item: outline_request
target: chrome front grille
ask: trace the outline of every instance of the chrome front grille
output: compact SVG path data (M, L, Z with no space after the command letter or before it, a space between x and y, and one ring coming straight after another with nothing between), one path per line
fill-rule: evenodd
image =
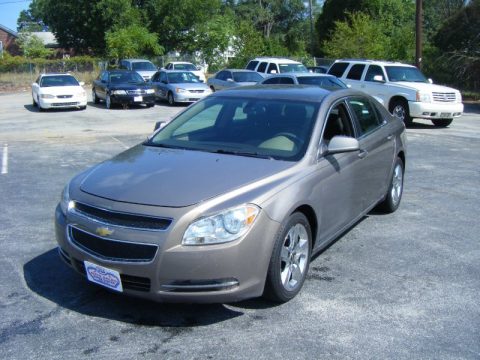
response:
M72 95L58 95L57 98L65 99L67 98L71 98L74 96Z
M78 247L87 252L99 258L112 261L133 262L149 262L153 260L159 247L153 244L135 243L122 241L101 237L79 229L70 225L68 228L69 240Z
M79 102L64 102L60 103L52 103L51 106L54 107L72 106L76 106L79 105Z
M204 90L189 90L190 93L204 93Z
M144 95L146 94L146 90L141 89L138 89L134 90L126 90L127 94L130 95Z
M454 93L449 93L433 92L432 94L434 103L435 102L443 102L441 103L448 102L455 102L456 100L456 94Z
M167 229L172 222L172 219L157 217L114 211L96 207L79 202L75 202L74 205L73 211L94 221L109 225L142 230L163 231Z

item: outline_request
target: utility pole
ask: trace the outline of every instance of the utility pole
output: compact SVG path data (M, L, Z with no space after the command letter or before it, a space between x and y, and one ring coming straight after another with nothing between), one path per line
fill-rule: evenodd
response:
M309 9L310 27L310 37L311 49L310 49L312 57L314 54L314 34L313 17L312 0L309 0Z
M422 60L422 48L423 26L423 19L422 0L416 0L416 58L415 62L416 66L420 69L421 68Z

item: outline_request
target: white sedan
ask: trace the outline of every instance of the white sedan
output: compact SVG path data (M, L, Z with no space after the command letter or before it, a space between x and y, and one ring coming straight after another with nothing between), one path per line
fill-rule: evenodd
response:
M83 88L84 83L79 81L73 76L69 74L41 74L32 85L32 93L33 105L38 107L40 111L53 108L74 108L85 109L87 104L87 96L86 92Z

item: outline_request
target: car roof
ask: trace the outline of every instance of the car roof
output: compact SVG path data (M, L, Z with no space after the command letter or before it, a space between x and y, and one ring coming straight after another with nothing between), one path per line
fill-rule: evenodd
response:
M176 64L190 64L194 65L193 63L184 61L170 61L172 62L168 62L175 65Z
M75 77L75 76L69 73L47 73L39 75L42 77L53 76L70 76Z
M163 69L158 71L159 72L172 73L176 73L191 72L191 73L194 71L190 70L186 70L182 69L176 70L171 70Z
M271 57L257 57L251 60L252 61L259 61L278 62L288 63L297 64L301 64L301 62L293 60L287 58Z
M224 69L223 69L218 72L223 71L241 72L244 72L257 73L256 71L245 69L228 68Z
M298 72L291 72L289 73L272 74L265 79L271 78L280 77L289 77L293 78L300 77L335 77L334 75L322 73L299 72Z
M136 62L150 62L151 64L151 61L147 59L124 59L121 61Z
M113 69L109 70L105 70L106 72L111 73L134 73L139 74L136 71L123 69Z
M360 59L339 59L335 61L335 63L340 62L347 62L365 64L373 64L383 66L387 66L391 65L409 67L416 67L412 65L399 62L387 61L380 60Z

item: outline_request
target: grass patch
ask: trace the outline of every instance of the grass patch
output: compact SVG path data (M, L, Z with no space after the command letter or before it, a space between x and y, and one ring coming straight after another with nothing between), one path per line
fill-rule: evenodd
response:
M4 73L0 73L0 92L12 92L31 88L31 84L38 78L39 73L20 72L19 73L13 72L6 72ZM98 72L89 71L84 72L69 72L74 76L80 81L82 81L86 84L91 84L96 77L98 76Z

